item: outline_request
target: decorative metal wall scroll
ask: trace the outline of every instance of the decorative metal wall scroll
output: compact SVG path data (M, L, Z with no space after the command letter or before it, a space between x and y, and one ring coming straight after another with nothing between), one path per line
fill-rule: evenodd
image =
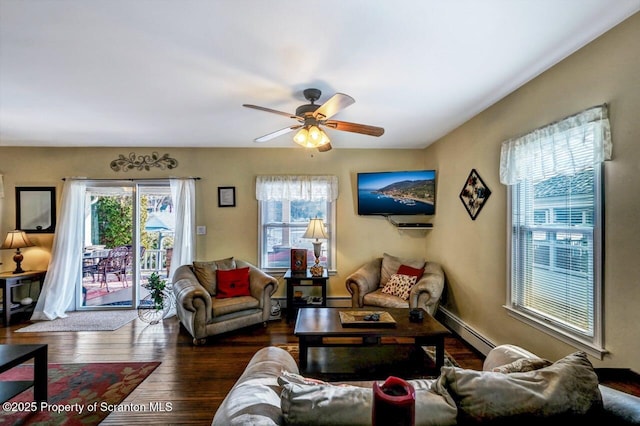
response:
M128 157L120 154L118 158L110 162L110 166L112 170L126 172L133 169L149 171L152 167L156 167L162 170L169 169L175 169L178 165L178 161L170 157L168 153L161 156L156 152L154 152L150 155L136 155L135 153L131 152Z
M491 194L491 192L480 177L475 169L472 169L469 176L466 181L459 196L461 200L472 220L476 220L475 219Z

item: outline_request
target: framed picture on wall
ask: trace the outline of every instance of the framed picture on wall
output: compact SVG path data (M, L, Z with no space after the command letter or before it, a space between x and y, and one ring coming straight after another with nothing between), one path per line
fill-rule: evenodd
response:
M236 207L235 194L235 187L218 187L218 207Z
M475 169L472 169L467 179L464 184L461 192L459 196L464 206L473 221L477 216L480 212L491 194L491 192L479 175Z

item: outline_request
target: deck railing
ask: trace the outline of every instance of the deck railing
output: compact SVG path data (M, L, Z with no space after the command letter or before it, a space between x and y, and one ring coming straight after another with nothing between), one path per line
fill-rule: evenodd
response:
M154 272L162 273L166 273L167 266L167 260L166 249L147 249L144 254L141 260L140 269L139 267L141 273L146 274Z

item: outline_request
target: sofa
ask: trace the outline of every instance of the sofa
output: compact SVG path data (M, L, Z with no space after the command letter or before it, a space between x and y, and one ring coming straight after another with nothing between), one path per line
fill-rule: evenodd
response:
M382 257L376 258L364 264L346 278L345 285L352 298L352 307L357 308L370 307L423 309L434 317L445 286L445 277L441 265L435 262L428 262L423 259L414 259L398 257L384 252ZM408 279L412 276L417 277L410 283L404 283L403 279ZM403 288L409 290L403 292Z
M552 363L514 345L501 345L492 349L485 359L482 371L444 366L438 378L407 380L416 390L415 425L492 424L539 424L545 420L553 424L572 424L578 421L590 420L609 425L640 424L640 398L616 390L600 384L591 364L584 352L576 352ZM295 359L285 350L271 345L257 351L214 415L212 425L269 425L292 424L352 425L371 424L372 398L372 382L327 383L300 375Z
M193 345L203 345L208 337L260 323L266 326L271 314L271 297L278 288L278 281L249 262L231 257L223 259L203 262L196 261L189 265L182 265L177 268L173 278L172 289L176 302L176 313L181 323L193 338Z

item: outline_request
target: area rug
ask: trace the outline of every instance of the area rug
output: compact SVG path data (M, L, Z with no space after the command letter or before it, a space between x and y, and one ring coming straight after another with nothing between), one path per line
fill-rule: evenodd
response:
M126 310L85 311L68 312L66 318L60 318L50 321L36 321L31 325L15 330L17 332L53 332L76 331L111 331L116 330L135 319L138 315L137 310L132 309Z
M94 363L48 364L48 405L38 412L20 408L26 403L33 401L33 386L2 405L3 409L0 413L0 424L15 425L97 425L114 410L126 409L126 404L122 404L126 397L159 366L161 362L128 362L124 363ZM33 364L24 364L0 374L0 381L33 380ZM11 410L12 403L16 410Z

